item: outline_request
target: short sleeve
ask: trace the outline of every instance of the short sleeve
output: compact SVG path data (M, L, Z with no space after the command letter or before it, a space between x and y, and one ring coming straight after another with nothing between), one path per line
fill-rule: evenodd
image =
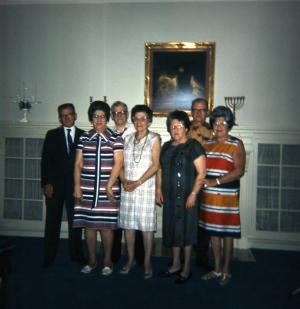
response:
M121 135L120 136L119 134L115 136L115 141L113 145L113 151L115 152L119 151L123 151L124 147L124 141Z
M161 138L159 134L157 133L151 132L148 134L151 134L151 149L153 146L154 142L158 139L160 143L161 139Z
M85 138L85 133L83 133L79 138L78 142L76 146L76 150L82 150L83 148L83 141L86 137Z
M201 144L196 140L195 139L191 139L190 142L190 152L191 158L193 161L199 157L203 155L205 155L205 151Z

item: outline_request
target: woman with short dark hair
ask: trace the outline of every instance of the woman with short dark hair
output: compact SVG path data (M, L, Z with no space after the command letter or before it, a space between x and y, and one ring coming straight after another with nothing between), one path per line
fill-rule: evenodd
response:
M100 231L102 241L104 250L104 264L102 270L102 275L109 276L112 272L113 268L111 256L113 241L113 230L117 229L120 194L120 186L118 178L123 162L123 141L121 137L115 134L106 127L110 116L110 109L107 103L100 101L93 101L89 107L88 112L88 116L93 126L93 129L82 134L78 143L76 157L74 173L75 184L74 195L76 200L75 204L74 227L85 228L85 233L89 257L88 264L83 267L81 272L87 274L91 272L97 265L96 254L96 249L97 231Z
M205 152L200 143L193 139L189 139L187 135L190 125L190 121L187 113L180 111L174 111L169 114L166 122L168 130L171 136L171 140L165 143L162 148L160 158L160 162L161 168L157 175L156 200L158 204L163 205L163 242L166 247L172 248L172 253L173 257L172 264L167 271L160 273L161 277L168 277L176 275L175 283L182 284L191 278L190 264L192 245L197 243L198 221L198 201L197 196L201 187L200 180L205 177ZM181 249L183 249L184 255L184 264L181 268L180 254Z
M151 259L153 236L156 229L156 222L155 185L156 175L159 165L160 143L160 136L149 130L152 120L152 111L147 105L136 105L131 112L131 119L134 125L136 131L124 137L124 169L120 176L123 186L121 201L119 221L119 225L125 232L127 245L128 261L122 268L120 273L125 275L129 273L135 263L134 250L136 230L142 231L144 247L144 279L150 279L152 275Z
M222 106L218 106L212 112L210 116L210 123L213 129L214 137L204 145L207 157L207 178L200 183L204 186L202 196L200 214L200 227L210 235L211 239L212 250L214 258L214 270L201 277L204 280L218 279L220 285L225 285L230 281L231 275L229 266L233 249L233 239L241 237L239 198L240 179L244 173L246 156L243 142L235 137L228 135L234 123L234 116L229 108ZM223 264L221 261L221 255L222 239L223 241Z

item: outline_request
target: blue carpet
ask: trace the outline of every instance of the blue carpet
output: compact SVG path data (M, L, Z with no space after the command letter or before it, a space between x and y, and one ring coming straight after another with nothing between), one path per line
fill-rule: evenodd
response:
M16 246L13 252L12 271L10 275L8 294L8 309L28 309L39 308L48 309L72 308L76 309L95 308L164 308L168 309L207 308L211 309L254 308L276 309L295 308L300 309L300 296L290 297L289 293L300 285L300 252L291 252L268 250L251 250L257 262L244 262L233 260L232 265L232 271L233 277L229 285L222 287L215 282L201 282L200 277L204 272L193 263L192 269L193 277L184 285L175 285L172 278L159 278L156 274L160 271L165 270L169 259L165 257L153 257L154 278L147 280L143 280L143 268L137 265L129 275L120 275L119 271L126 259L124 256L114 268L114 273L109 277L105 277L100 274L100 267L89 275L80 274L80 266L69 261L67 251L67 240L61 240L59 251L55 264L49 269L45 270L41 269L42 253L42 238L8 238L15 242Z

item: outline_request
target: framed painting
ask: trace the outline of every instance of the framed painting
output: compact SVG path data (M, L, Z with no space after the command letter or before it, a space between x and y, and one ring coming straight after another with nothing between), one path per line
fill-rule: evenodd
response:
M171 42L167 43L145 43L145 104L151 108L156 116L166 116L171 110L180 109L190 113L191 103L194 99L199 97L207 99L209 104L209 110L211 111L213 104L214 70L215 54L215 42Z

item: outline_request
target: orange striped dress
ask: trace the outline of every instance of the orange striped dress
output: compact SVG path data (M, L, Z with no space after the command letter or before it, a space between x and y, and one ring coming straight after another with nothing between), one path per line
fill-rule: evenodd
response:
M240 181L236 180L231 182L202 189L202 197L200 211L199 226L204 229L210 235L224 237L241 238L240 215L239 203ZM234 169L234 161L233 156L237 149L239 141L237 138L231 136L224 142L218 142L213 139L208 141L204 146L207 157L206 163L207 167L207 174L206 178L211 179L219 178L227 174Z

